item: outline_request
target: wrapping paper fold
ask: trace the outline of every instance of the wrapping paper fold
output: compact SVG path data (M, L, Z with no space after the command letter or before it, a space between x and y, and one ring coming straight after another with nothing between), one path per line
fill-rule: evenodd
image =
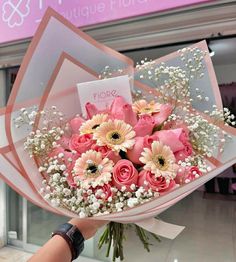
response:
M15 128L13 121L22 107L42 110L54 105L65 114L67 118L72 118L76 113L80 113L78 104L79 102L76 88L76 84L98 79L101 71L108 65L113 70L122 69L122 74L129 75L131 85L138 90L148 98L157 95L151 84L146 81L141 81L139 76L142 72L134 69L132 60L125 56L97 42L71 24L52 9L48 9L31 43L21 66L6 108L0 109L0 125L1 129L0 144L0 177L16 191L33 203L49 211L71 217L76 217L74 213L64 209L53 207L40 195L39 191L43 179L38 170L37 165L24 150L23 145L25 138L31 130L27 129L20 130ZM236 162L236 129L222 125L221 128L231 135L232 139L223 153L218 152L209 160L213 168L211 172L183 186L178 187L162 196L144 204L122 212L105 215L88 219L97 219L129 223L135 223L145 229L162 236L173 239L182 231L183 227L168 224L153 218L188 195L209 180ZM192 107L201 113L205 110L209 110L215 104L222 109L221 98L214 71L209 55L205 56L205 73L203 78L196 82L195 86L202 86L206 87L204 91L210 99L208 103L193 102ZM156 66L165 61L166 65L181 66L180 54L176 52L155 61ZM205 41L193 45L203 51L208 50ZM43 119L38 119L33 129L39 127ZM196 95L193 88L192 96Z

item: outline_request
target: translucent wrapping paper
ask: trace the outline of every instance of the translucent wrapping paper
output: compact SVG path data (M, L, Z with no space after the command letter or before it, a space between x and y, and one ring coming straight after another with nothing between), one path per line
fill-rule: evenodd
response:
M53 206L43 198L39 192L43 178L39 172L37 164L24 149L24 142L30 131L35 130L42 125L42 119L38 118L34 126L25 128L17 129L14 124L14 119L19 115L19 111L23 107L28 109L35 108L40 111L53 105L63 112L68 119L80 113L79 98L77 93L76 84L100 79L99 75L107 65L112 72L119 70L130 78L130 82L133 91L137 91L148 99L158 96L158 89L154 89L151 82L140 77L143 73L142 68L134 70L133 60L97 42L75 27L50 8L46 13L30 45L23 61L13 88L10 98L6 107L0 110L0 126L1 130L0 143L0 175L2 179L20 194L38 206L52 212L70 217L76 217L76 214L68 210ZM98 219L126 223L134 223L150 231L169 238L174 238L184 228L157 221L154 217L173 205L236 162L236 130L230 126L226 126L221 123L220 128L233 137L223 152L216 150L208 160L212 167L212 171L187 184L181 186L161 196L146 203L124 211L95 217ZM204 116L204 111L211 109L213 104L222 109L221 97L211 60L208 54L204 57L204 77L194 82L192 86L191 95L193 99L192 104L192 109L198 111ZM182 67L184 62L180 59L181 53L175 52L154 61L157 66L164 62L168 66ZM194 99L198 95L195 91L199 85L209 99L209 101L201 101ZM192 46L207 52L207 44L203 41ZM205 116L207 120L212 121L209 117Z

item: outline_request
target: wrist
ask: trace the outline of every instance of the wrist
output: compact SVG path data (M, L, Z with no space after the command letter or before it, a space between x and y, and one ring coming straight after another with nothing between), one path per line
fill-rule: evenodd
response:
M74 225L69 223L64 223L66 224L61 225L52 233L52 237L57 236L59 236L63 238L66 242L70 249L72 256L72 260L76 259L84 249L84 238L82 234L78 228Z
M73 224L71 225L76 226L83 236L85 240L89 239L90 238L96 233L97 229L94 225L88 222L88 220L86 220L73 218L67 223Z
M105 221L97 220L85 219L81 219L73 218L67 223L69 223L77 227L80 231L86 240L94 236L98 229L98 228L103 226L109 222Z
M83 226L83 222L77 219L73 219L73 218L69 221L68 222L68 223L74 226L80 231L84 238L84 239L88 239L86 238L86 234L85 230L86 230Z

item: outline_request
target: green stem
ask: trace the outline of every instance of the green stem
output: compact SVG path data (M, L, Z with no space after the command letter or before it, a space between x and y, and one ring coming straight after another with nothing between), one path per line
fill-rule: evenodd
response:
M108 232L109 230L108 242L108 246L106 254L106 257L109 257L111 245L112 243L112 230L111 232L110 227L109 225L109 229Z
M99 241L98 246L100 250L104 244L108 244L107 245L106 257L109 257L112 243L113 243L113 248L112 261L115 262L116 258L120 258L121 261L124 260L123 244L124 238L125 240L124 234L125 226L122 224L114 222L110 222L107 226L102 235ZM140 226L135 225L135 230L138 236L143 244L144 248L149 252L150 252L150 247L151 243L149 243L149 239L148 235L149 233L142 228L138 227ZM156 234L150 233L153 238L160 242L160 239L155 235Z
M107 248L106 257L109 257L112 241L113 243L113 251L112 260L115 261L117 257L121 259L119 260L123 260L124 258L123 250L124 230L124 225L119 223L111 222L107 225L107 226L99 241L98 246L100 250L104 244L108 244Z
M101 249L104 243L106 243L107 239L108 239L109 229L107 226L102 235L103 236L101 236L98 244L98 248Z
M161 242L161 240L156 234L152 233L151 232L152 237L159 242Z
M124 259L123 246L124 232L124 226L122 223L121 228L121 232L122 240L120 237L120 258L122 262Z
M150 251L149 247L150 243L148 243L148 238L144 230L138 226L135 225L137 235L138 235L140 239L143 244L144 247L149 253Z

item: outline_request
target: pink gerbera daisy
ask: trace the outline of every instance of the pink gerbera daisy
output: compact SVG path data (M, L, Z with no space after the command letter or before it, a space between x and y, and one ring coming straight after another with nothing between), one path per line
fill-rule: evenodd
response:
M139 100L135 102L134 103L132 107L134 112L139 115L147 114L151 115L160 112L160 110L161 104L154 102L155 101L148 102L145 100Z
M91 185L93 187L102 186L107 183L111 180L112 172L113 167L114 165L113 161L107 158L102 158L102 154L99 152L93 150L89 150L81 155L81 157L76 160L74 168L74 180L80 187L88 189Z
M135 142L134 138L135 136L135 132L132 127L131 125L125 123L124 121L115 119L117 120L110 120L100 125L100 127L95 130L94 135L94 139L96 139L99 146L106 146L110 148L114 151L118 152L121 150L126 152L127 150L132 148Z
M100 125L108 120L108 115L106 114L96 114L90 119L83 123L80 128L80 133L83 134L90 134L94 133L94 132Z
M151 146L151 149L147 148L144 148L144 151L140 154L142 155L139 160L144 164L144 169L149 171L153 173L157 177L163 176L167 179L173 179L175 178L178 167L175 163L175 157L173 153L170 148L162 143L163 142L154 141Z

